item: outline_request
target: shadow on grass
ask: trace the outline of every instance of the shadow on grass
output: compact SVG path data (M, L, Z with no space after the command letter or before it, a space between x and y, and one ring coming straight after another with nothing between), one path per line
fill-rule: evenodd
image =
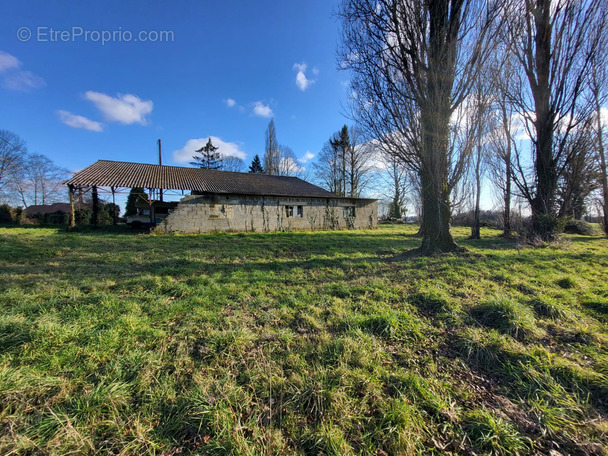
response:
M595 236L575 235L568 235L567 240L572 242L575 243L589 243L593 242L602 241L602 240L608 242L608 238L604 236Z
M0 229L4 229L10 232L11 231L25 230L29 231L44 230L55 230L57 234L76 234L99 235L118 234L129 235L148 234L150 230L149 228L137 228L129 226L125 224L111 225L103 225L96 228L91 225L79 225L72 229L68 226L62 224L28 225L0 224Z
M204 274L208 275L262 272L288 273L295 269L307 271L320 271L329 276L340 270L359 277L373 275L382 267L403 269L412 268L432 268L447 260L454 267L467 267L479 262L511 262L521 264L533 264L537 267L552 267L557 255L565 260L581 260L581 253L550 249L530 249L516 250L514 241L495 236L488 236L478 240L470 240L463 237L463 229L456 230L456 240L467 251L431 257L409 257L403 253L416 249L421 243L414 233L395 230L253 233L227 233L196 235L145 235L124 225L70 233L58 230L44 236L19 236L18 230L2 230L10 235L0 236L0 258L4 258L2 271L18 286L29 286L38 279L47 281L51 278L78 282L96 280L122 281L142 275L161 275L177 278ZM601 254L593 253L594 258L604 258ZM40 226L27 230L44 230Z

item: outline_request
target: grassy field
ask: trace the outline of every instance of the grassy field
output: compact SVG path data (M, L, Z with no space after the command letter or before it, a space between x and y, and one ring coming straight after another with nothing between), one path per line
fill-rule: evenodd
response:
M372 231L181 236L152 236L123 231L70 233L52 228L0 228L0 454L141 454L328 455L491 454L606 454L608 450L608 241L599 237L566 236L561 245L519 250L513 241L499 239L497 231L485 230L481 241L467 241L468 229L454 229L458 242L468 249L468 254L406 259L398 254L420 245L413 226L384 226Z

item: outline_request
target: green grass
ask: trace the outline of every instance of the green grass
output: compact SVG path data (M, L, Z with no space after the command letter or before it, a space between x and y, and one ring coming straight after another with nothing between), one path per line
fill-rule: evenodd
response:
M482 240L468 240L468 229L454 229L456 240L468 250L467 254L405 259L399 253L419 246L415 227L384 225L373 231L228 234L189 236L144 235L124 230L67 232L51 228L0 228L0 454L153 454L272 455L525 454L606 454L608 448L608 241L599 237L567 235L561 244L523 250L491 229L482 231Z

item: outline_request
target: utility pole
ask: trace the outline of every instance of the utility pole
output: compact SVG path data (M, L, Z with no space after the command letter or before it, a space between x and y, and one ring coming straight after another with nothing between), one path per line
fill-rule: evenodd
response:
M158 156L159 166L162 166L162 161L161 144L161 140L159 137L158 142ZM164 190L160 189L160 194L159 194L161 203L163 200L163 191Z

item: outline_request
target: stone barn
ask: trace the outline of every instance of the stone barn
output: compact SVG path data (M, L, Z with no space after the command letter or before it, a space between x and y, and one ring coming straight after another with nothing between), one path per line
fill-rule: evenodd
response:
M91 188L96 195L98 188L109 189L113 194L136 187L145 188L149 194L150 220L160 233L204 233L225 231L238 232L253 232L376 228L378 215L377 200L371 199L341 197L296 177L278 176L170 166L100 160L76 174L64 183L70 188L71 202L76 189ZM171 192L182 192L183 198L161 216L155 216L154 210Z

